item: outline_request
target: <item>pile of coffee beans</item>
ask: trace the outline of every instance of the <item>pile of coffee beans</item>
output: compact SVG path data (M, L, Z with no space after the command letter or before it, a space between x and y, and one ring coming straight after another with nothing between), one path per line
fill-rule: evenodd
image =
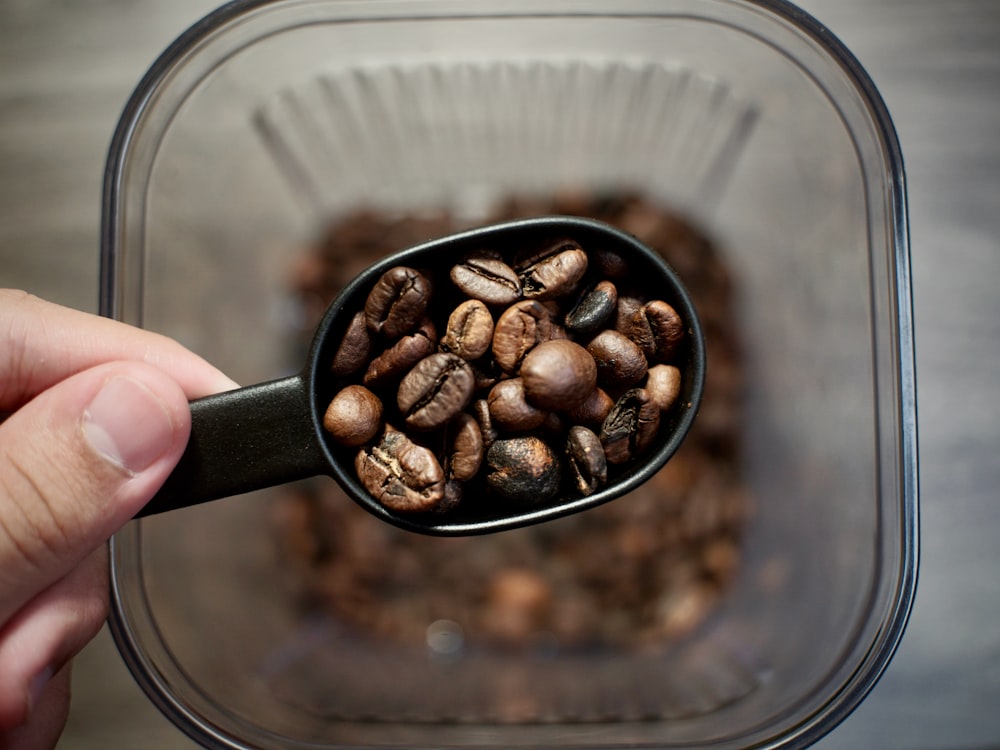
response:
M704 330L708 365L701 407L685 441L669 462L643 485L611 503L545 524L479 537L436 538L405 531L377 519L354 503L334 480L320 478L286 486L274 509L274 532L287 585L304 618L329 618L336 630L392 650L395 659L412 652L417 660L426 653L429 636L441 622L461 638L464 650L558 653L610 649L625 651L671 648L698 631L741 570L743 527L753 504L742 469L742 392L745 370L736 306L739 292L731 277L725 251L696 226L660 202L626 192L603 194L572 191L545 197L514 197L474 222L480 224L555 214L594 218L620 228L663 256L685 282ZM325 310L342 288L372 263L393 251L470 228L470 224L448 211L393 213L361 209L333 220L315 244L296 255L290 282L301 308L301 331L289 359L301 362ZM453 353L468 345L467 356L484 345L472 335L448 336L441 328L438 346ZM371 338L359 323L347 337ZM531 690L517 693L519 707L530 698ZM421 345L420 335L410 337L404 347ZM458 316L475 316L470 303ZM621 306L622 287L614 280ZM458 327L467 331L476 318Z
M614 472L641 459L658 435L662 415L670 410L680 393L682 373L678 367L686 341L686 325L673 307L627 275L627 260L605 248L585 248L573 238L561 237L518 247L484 247L435 270L398 265L386 270L371 287L363 308L356 311L331 361L331 371L343 384L330 401L323 424L337 445L356 448L355 469L361 485L379 502L396 513L444 511L485 496L522 507L542 504L554 498L587 496L601 489Z

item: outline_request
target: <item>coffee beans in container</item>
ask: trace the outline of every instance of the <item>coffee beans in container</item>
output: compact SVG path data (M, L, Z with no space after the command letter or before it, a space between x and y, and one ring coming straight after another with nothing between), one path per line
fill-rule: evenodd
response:
M643 274L622 274L628 261L570 236L480 248L434 268L388 267L368 291L362 309L355 310L328 367L335 384L323 424L337 446L356 449L354 464L359 484L384 507L396 513L448 512L460 504L503 503L525 508L559 498L592 496L647 455L680 392L686 324L670 302L643 285Z

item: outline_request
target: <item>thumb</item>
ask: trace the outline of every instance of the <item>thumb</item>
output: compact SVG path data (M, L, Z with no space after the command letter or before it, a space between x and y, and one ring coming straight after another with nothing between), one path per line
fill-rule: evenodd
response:
M117 362L92 368L67 379L40 394L0 424L0 626L37 593L61 578L128 521L156 491L181 455L189 435L190 415L185 394L173 380L149 365L133 362Z

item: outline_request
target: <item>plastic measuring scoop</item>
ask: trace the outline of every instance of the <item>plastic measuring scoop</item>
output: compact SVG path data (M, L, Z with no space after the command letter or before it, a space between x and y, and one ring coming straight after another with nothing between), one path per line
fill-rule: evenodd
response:
M158 493L136 517L142 517L324 474L335 479L352 499L380 519L411 531L435 535L467 535L488 533L538 523L594 507L631 491L655 474L678 449L694 420L702 396L705 370L705 339L688 291L673 269L658 255L633 237L613 227L590 219L557 216L514 221L462 232L406 249L381 259L353 279L330 305L315 333L304 368L295 375L191 401L192 432L183 457ZM330 373L330 363L352 317L363 308L372 286L390 268L400 265L423 269L435 277L447 278L450 267L473 251L537 244L556 238L572 238L584 248L599 248L616 253L626 261L630 277L653 296L672 305L686 325L685 345L677 365L682 372L681 391L674 405L663 416L656 439L649 449L629 465L609 471L607 484L589 496L566 492L533 508L469 496L450 511L411 513L392 511L381 504L359 483L353 463L358 449L339 446L323 428L323 417L331 398L346 382Z

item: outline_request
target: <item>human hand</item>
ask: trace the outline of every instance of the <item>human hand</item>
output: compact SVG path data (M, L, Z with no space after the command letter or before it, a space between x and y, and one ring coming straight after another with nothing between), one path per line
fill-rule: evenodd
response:
M168 338L106 319L54 305L19 291L0 290L0 748L53 748L65 724L69 705L70 660L99 632L108 612L108 560L105 542L149 500L169 474L185 448L191 426L188 400L232 388L237 385L203 360Z

